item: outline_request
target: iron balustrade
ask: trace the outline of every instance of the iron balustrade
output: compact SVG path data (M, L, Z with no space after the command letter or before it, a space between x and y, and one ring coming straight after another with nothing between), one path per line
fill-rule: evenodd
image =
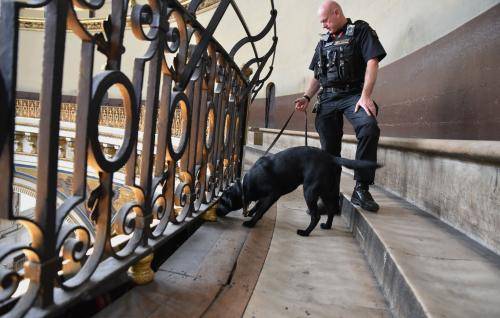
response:
M220 0L206 28L196 20L196 11L205 1L192 0L187 8L175 0L151 0L146 4L131 3L127 0L112 0L110 17L103 23L104 32L91 32L79 18L75 10L94 11L103 7L105 0L43 0L23 1L1 0L0 19L0 218L17 222L25 227L31 238L30 244L0 246L0 261L22 252L25 258L21 271L0 267L0 302L11 305L5 315L14 317L55 315L76 302L83 293L97 288L168 242L174 233L199 216L215 202L222 191L240 176L248 107L271 73L277 41L275 20L277 14L272 0L263 3L271 8L269 20L258 35L250 34L243 16L233 0ZM40 93L39 121L35 155L37 160L36 199L33 219L13 214L13 183L15 172L14 152L20 150L22 134L15 131L17 77L19 42L19 11L24 8L43 8L45 13L42 82ZM60 151L66 141L60 134L62 83L67 31L72 31L81 41L79 84L76 98L75 137L71 141L73 157L71 194L60 204L56 203L58 166ZM99 120L106 94L113 86L121 93L124 117L123 143L112 151L104 149L99 140ZM212 35L229 7L234 10L247 34L228 53ZM146 52L134 58L132 79L122 71L123 38L128 19L134 36L148 44ZM112 217L113 188L118 174L124 175L121 185L129 189L134 199L124 203ZM94 227L94 234L82 224L68 224L63 221L74 209L83 207ZM240 69L234 60L235 55L247 42L251 44L254 56ZM255 43L267 36L272 37L272 44L262 56L258 54ZM95 54L103 54L106 58L105 70L94 73ZM180 134L175 144L173 133L176 112L180 118ZM140 160L138 146L139 122L141 111L143 128ZM88 190L89 173L95 175L97 185ZM256 70L250 79L247 70L253 66ZM26 287L21 294L18 289L21 285ZM266 65L270 68L262 77Z

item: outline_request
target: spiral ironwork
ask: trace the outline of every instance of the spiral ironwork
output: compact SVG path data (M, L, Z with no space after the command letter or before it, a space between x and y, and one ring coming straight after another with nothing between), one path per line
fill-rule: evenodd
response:
M197 9L203 6L204 0L192 1L187 8L175 0L149 0L147 4L137 4L124 0L112 0L110 17L103 22L103 32L98 32L80 19L76 12L99 10L106 0L52 0L20 1L1 1L0 16L0 167L0 218L15 221L25 227L31 238L30 245L0 246L0 262L15 253L22 253L25 259L22 271L0 267L0 305L8 304L6 316L17 317L25 315L43 316L55 315L90 290L97 288L106 281L169 241L169 236L196 218L216 201L222 191L240 176L248 107L272 69L276 44L276 11L272 0L261 2L271 8L269 20L257 35L250 34L243 15L233 0L219 1L207 26L203 27L196 18ZM45 9L42 86L40 93L38 138L36 152L38 168L35 216L29 219L14 215L12 207L15 145L16 93L19 43L19 11L24 8L41 8ZM81 41L78 93L76 97L75 138L71 141L73 153L72 193L60 204L56 204L58 164L60 145L63 69L66 56L66 37L69 30ZM117 89L121 96L124 129L122 144L111 152L104 151L100 141L99 126L106 96L110 89ZM234 10L246 33L245 37L236 43L229 54L212 35L228 9ZM135 37L146 45L145 52L134 57L132 77L128 77L122 70L122 56L126 50L123 37L128 22ZM243 64L245 68L256 65L254 76L247 79L233 58L246 43L251 45L255 56ZM78 207L86 210L93 225L92 234L86 226L64 223L67 216ZM114 186L117 182L131 190L133 199L113 211ZM267 35L272 37L272 45L262 57L258 54L255 44ZM105 70L94 72L97 54L106 56ZM93 177L98 186L89 189L88 180ZM260 75L267 64L269 71L264 77ZM140 132L143 143L138 142Z

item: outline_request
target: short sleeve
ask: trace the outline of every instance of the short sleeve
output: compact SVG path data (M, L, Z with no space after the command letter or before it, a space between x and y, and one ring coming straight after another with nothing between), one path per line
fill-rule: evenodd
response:
M309 67L310 70L314 71L315 67L318 62L319 56L319 48L320 42L318 42L317 46L316 46L314 54L310 64Z
M374 30L367 24L363 26L360 32L359 39L360 46L363 58L366 63L371 59L376 58L380 61L384 58L387 54L385 50L379 40L378 36Z

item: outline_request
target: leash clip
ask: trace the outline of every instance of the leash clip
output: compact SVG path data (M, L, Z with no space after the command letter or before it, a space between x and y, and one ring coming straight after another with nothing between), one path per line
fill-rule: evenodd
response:
M319 108L319 101L316 101L312 109L312 113L317 113L317 112Z

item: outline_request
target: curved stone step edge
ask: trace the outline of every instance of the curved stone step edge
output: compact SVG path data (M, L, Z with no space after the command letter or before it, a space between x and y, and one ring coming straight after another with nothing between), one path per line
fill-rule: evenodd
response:
M373 272L392 313L396 317L409 317L413 318L422 317L431 317L424 304L419 301L418 292L411 285L402 268L394 261L394 257L381 240L379 235L370 222L350 201L350 196L343 194L342 217L346 219L346 223L360 245L368 263Z

